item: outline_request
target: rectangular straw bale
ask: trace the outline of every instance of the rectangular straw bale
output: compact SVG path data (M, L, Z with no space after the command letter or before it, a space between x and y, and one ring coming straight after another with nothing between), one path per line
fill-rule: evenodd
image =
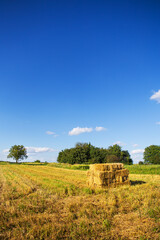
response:
M129 182L128 178L129 172L127 169L124 169L123 164L119 163L114 163L112 164L94 164L90 165L90 169L87 173L88 178L88 182L89 186L94 187L92 186L104 187L115 186L119 185L128 184Z
M118 168L119 170L124 168L124 166L121 162L119 165L118 163Z
M122 176L120 176L119 181L121 184L123 181L123 180Z
M102 178L100 179L107 178L113 178L114 176L114 172L108 171L97 171L95 175L97 177Z
M129 172L127 169L122 169L121 171L121 175L124 176L128 176Z
M94 170L97 171L103 171L108 170L108 164L95 164L94 166Z
M118 170L115 172L115 176L121 176L122 174L122 170Z
M123 169L121 170L116 170L115 175L118 176L128 176L129 172L127 169Z
M127 179L127 177L125 175L123 178L124 183Z
M112 164L112 169L116 170L117 168L118 170L118 164Z
M120 176L117 176L116 174L115 180L116 178L116 182L120 182Z
M104 171L104 165L99 164L95 164L94 167L94 171Z
M105 172L103 171L97 171L96 173L98 173L95 175L101 179L104 179L105 177Z
M94 163L93 165L92 163L90 166L90 171L94 171L95 167Z
M102 183L101 179L96 177L94 177L94 184L99 185L103 184Z
M104 177L107 178L113 178L115 174L113 173L115 172L109 171L105 171L104 173Z

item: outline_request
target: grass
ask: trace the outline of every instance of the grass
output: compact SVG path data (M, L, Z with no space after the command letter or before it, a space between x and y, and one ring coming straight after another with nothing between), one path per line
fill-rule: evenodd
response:
M141 165L135 164L133 165L125 165L125 168L127 168L131 174L149 174L160 175L160 165ZM89 164L75 164L73 165L69 164L57 163L53 163L49 165L59 168L63 168L77 170L88 170L89 168Z
M136 164L132 165L125 165L125 169L126 168L129 170L130 174L145 174L160 175L160 165L141 165ZM78 170L82 170L87 171L89 168L89 164L76 164L72 165L67 163L36 163L28 162L19 163L22 165L42 166L46 166L46 165L50 167L60 168L65 169ZM7 162L2 162L1 160L0 165L12 164L15 165L15 163L11 162L13 163Z
M54 166L54 164L41 165L21 164L6 164L2 163L0 167L0 239L70 239L105 239L144 239L160 239L160 175L157 173L159 166L142 166L142 170L130 165L130 173L131 186L123 186L116 188L111 188L104 190L92 190L86 186L86 182L87 178L86 171L71 169L69 165L67 170L65 166ZM152 173L154 168L157 174L147 174ZM150 172L149 167L152 169Z
M160 175L160 165L141 165L135 164L133 165L126 165L125 167L129 170L130 174L149 174Z

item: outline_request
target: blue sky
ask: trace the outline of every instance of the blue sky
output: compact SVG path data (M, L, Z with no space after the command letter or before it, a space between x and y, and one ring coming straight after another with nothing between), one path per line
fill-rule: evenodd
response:
M135 163L142 159L144 148L152 144L160 145L160 36L160 2L155 0L149 1L134 0L92 1L85 0L77 1L11 1L0 1L0 124L0 159L6 160L7 150L15 144L22 144L27 148L29 155L28 161L39 159L45 161L56 161L59 150L72 147L78 142L90 142L95 146L107 148L115 143L119 144L130 152Z

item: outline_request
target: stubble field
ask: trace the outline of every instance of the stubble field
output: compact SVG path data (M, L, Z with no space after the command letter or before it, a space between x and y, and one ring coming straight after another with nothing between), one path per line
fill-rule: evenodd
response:
M149 172L143 171L143 174L134 174L133 167L130 171L131 186L123 186L116 188L111 188L104 190L91 190L86 184L87 178L86 171L58 168L51 164L45 165L2 164L0 167L0 239L76 239L104 239L108 240L117 239L160 239L160 175L155 171L156 174L144 174Z

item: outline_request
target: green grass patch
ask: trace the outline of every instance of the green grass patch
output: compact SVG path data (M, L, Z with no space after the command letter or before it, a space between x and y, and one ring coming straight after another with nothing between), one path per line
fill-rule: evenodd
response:
M125 169L126 168L129 170L130 174L149 174L160 175L160 165L141 165L136 164L132 165L125 165Z

